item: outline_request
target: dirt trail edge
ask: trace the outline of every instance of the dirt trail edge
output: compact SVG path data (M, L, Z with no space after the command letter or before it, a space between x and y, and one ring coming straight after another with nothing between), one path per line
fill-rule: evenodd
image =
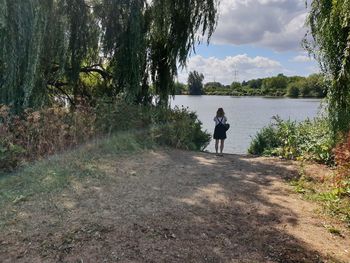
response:
M350 243L348 230L336 225L341 230L342 236L335 236L328 232L324 225L334 224L320 215L316 204L302 200L284 180L296 176L297 168L293 163L270 158L256 158L240 155L227 155L221 158L211 154L171 150L158 150L138 153L117 159L103 158L97 161L98 168L105 173L103 177L87 177L82 180L78 180L62 192L39 198L31 198L15 207L20 212L18 219L0 232L0 262L284 262L350 262Z

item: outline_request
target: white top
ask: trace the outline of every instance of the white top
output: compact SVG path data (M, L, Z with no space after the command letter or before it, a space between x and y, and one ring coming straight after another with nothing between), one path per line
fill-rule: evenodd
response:
M226 124L227 120L228 119L224 116L225 117L214 117L215 125L217 126L221 121L222 124Z

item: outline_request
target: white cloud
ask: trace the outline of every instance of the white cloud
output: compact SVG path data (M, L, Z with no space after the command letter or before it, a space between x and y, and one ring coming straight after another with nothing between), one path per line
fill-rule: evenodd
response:
M279 62L265 57L258 56L254 57L250 57L246 54L243 54L235 56L229 56L224 59L219 59L214 57L206 58L199 55L190 58L186 69L179 72L179 81L185 83L187 82L188 72L196 70L197 71L204 74L205 78L204 82L218 81L224 84L231 84L235 79L235 72L238 72L237 76L239 81L247 80L261 77L265 77L287 72Z
M289 61L293 62L302 63L309 62L313 62L314 60L310 57L306 55L300 55L296 56Z
M305 5L305 0L221 0L220 11L220 15L217 29L213 36L212 40L214 44L230 44L237 45L250 44L268 47L274 50L279 51L297 50L301 48L300 43L306 31L304 24L307 12Z
M320 68L316 65L312 65L314 66L310 66L306 68L306 70L309 75L312 74L317 73L321 73L321 72Z

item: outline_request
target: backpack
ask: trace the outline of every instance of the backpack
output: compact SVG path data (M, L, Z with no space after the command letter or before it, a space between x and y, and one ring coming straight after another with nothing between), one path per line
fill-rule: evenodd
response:
M230 126L231 125L227 123L225 124L222 123L224 117L223 116L220 122L219 118L217 118L219 122L219 124L223 125L225 129L225 131L229 130Z

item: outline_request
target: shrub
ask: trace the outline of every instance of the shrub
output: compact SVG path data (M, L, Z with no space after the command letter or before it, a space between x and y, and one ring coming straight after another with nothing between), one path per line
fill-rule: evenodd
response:
M155 112L156 114L154 117L154 122L150 130L150 135L152 139L156 142L161 145L165 145L177 148L185 149L190 150L202 150L209 144L211 136L208 133L201 130L202 123L198 119L197 115L195 113L191 112L184 108L176 108L173 110L165 109Z
M148 136L149 141L160 144L183 149L196 150L202 150L207 146L210 140L210 135L200 129L202 125L195 114L185 109L176 109L162 108L151 106L129 105L121 99L114 102L100 101L95 108L87 106L78 106L73 112L63 107L56 107L35 111L28 109L20 116L10 116L8 107L0 106L0 170L12 169L23 161L35 160L73 147L89 140L94 137L118 132L124 130L130 130Z
M283 157L281 158L294 159L301 158L329 164L333 161L332 149L334 145L334 141L331 134L327 119L317 118L312 121L309 120L299 123L288 120L284 121L278 117L274 117L274 122L261 130L257 134L253 139L249 148L248 152L252 154L261 155L269 155Z
M279 156L286 158L293 159L298 155L297 142L296 127L296 123L289 120L288 121L284 121L277 116L273 117L274 123L272 123L258 132L255 138L254 138L248 151L252 154L274 155Z
M350 197L350 131L346 139L341 143L336 146L333 151L335 156L335 161L337 165L336 180L336 184L343 189L346 194Z
M17 145L12 142L13 136L10 131L10 126L11 120L9 116L9 108L5 106L0 106L0 170L10 170L17 166L20 162L23 157L24 149L18 145Z
M261 131L257 133L255 137L252 141L248 151L250 154L259 155L269 155L271 150L277 147L280 143L276 140L277 138L277 132L275 128L274 128L272 124L271 124L266 127L264 127Z
M11 170L18 166L22 159L23 159L23 155L25 151L22 147L14 144L10 142L4 138L0 138L0 170L10 171Z
M313 160L322 163L329 164L327 165L333 164L334 160L334 156L332 150L335 144L335 140L332 134L328 119L324 118L317 118L312 121L308 120L300 123L298 127L299 134L300 138L300 148L301 154L305 160Z
M47 108L39 111L35 111L28 109L20 116L9 115L9 107L1 106L0 111L0 169L5 170L12 169L18 165L21 161L34 160L79 144L88 140L95 134L95 116L91 108L79 106L74 112L69 112L66 108L60 107Z
M139 128L143 128L150 124L149 107L129 104L122 100L113 101L107 100L100 100L95 108L96 116L96 127L100 132L104 134L108 133L108 134L119 131L123 130L127 130L132 128L136 129Z
M300 92L299 88L298 83L295 83L293 82L289 84L287 88L287 96L293 98L298 98L300 93Z

